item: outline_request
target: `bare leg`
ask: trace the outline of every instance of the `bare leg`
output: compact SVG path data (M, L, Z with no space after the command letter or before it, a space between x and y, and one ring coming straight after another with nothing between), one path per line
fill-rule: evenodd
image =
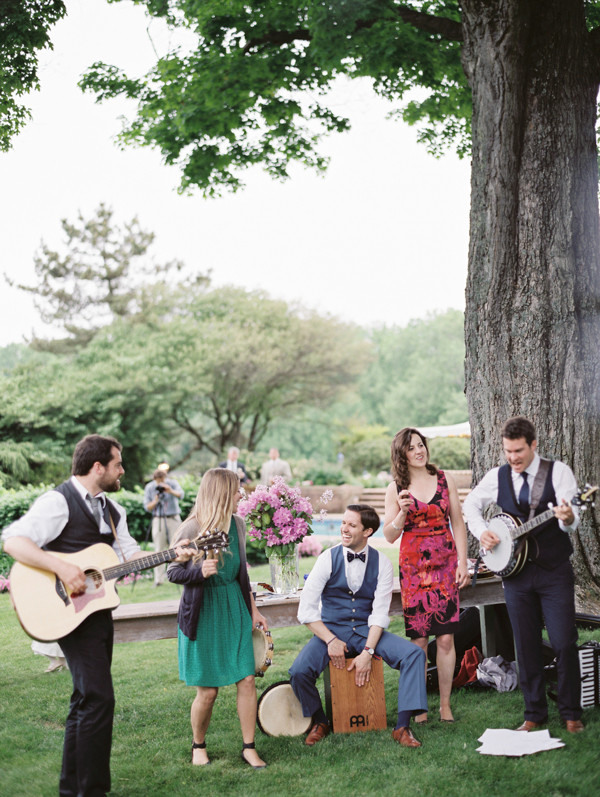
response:
M419 647L424 650L426 655L425 660L425 682L427 682L427 653L428 637L421 637L410 640ZM427 712L415 716L415 723L423 723L427 721Z
M440 719L453 721L453 716L450 704L451 687L455 669L456 657L453 634L445 634L436 637L437 647L437 656L436 661L438 673L440 700Z
M237 682L237 708L242 734L244 744L254 743L257 711L257 701L255 681L254 675L245 678ZM243 755L247 762L254 766L261 766L265 764L254 749L244 749Z
M197 693L191 707L191 722L193 733L193 739L196 744L204 743L214 704L218 693L218 689L213 687L197 687ZM195 765L204 765L209 762L209 758L205 749L193 749L192 754L192 763Z

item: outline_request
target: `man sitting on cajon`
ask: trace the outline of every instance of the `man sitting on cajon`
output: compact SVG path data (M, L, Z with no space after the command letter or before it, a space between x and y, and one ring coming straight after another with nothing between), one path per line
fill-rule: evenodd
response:
M390 560L367 543L369 538L380 526L379 517L373 508L364 504L348 505L341 524L341 544L326 550L319 556L302 590L298 614L298 621L306 625L315 635L302 650L289 670L292 688L302 706L304 716L312 716L312 727L306 739L306 745L313 745L329 734L330 728L316 685L316 680L330 662L340 670L346 666L345 653L356 656L347 669L355 668L355 684L360 687L369 681L373 655L379 655L390 666L401 671L398 694L398 718L392 738L404 747L421 747L409 728L411 716L428 711L425 678L425 652L417 646L387 631L393 583L393 569Z

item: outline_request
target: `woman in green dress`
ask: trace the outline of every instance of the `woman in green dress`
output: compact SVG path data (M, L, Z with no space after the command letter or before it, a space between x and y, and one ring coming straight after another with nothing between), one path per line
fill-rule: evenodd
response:
M187 562L173 562L168 569L168 580L184 586L178 614L179 670L181 680L196 687L197 692L191 708L191 721L193 733L192 764L202 766L210 763L206 748L205 738L219 687L235 683L237 687L237 708L243 739L242 760L257 770L267 766L256 752L254 742L257 705L252 630L256 625L267 631L267 623L256 607L248 578L245 549L245 524L242 518L234 514L240 495L240 480L233 472L217 467L204 473L192 513L178 530L175 540L196 540L211 530L223 530L229 533L229 548L214 559L186 548Z

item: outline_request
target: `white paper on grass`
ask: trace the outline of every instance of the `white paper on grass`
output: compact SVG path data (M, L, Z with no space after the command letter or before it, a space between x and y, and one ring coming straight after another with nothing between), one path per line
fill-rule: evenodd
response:
M482 744L477 750L480 754L519 757L525 755L529 755L548 750L556 749L564 746L563 742L559 739L551 737L547 729L527 732L504 729L487 729L479 739Z

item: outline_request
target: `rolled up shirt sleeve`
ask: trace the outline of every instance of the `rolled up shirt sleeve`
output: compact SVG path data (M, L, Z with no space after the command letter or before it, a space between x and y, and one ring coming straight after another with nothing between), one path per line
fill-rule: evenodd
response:
M324 588L331 575L331 556L330 549L327 549L319 556L308 577L301 592L297 616L300 623L305 624L313 622L317 622L321 620L321 596Z
M498 494L498 474L499 468L494 468L485 475L481 481L467 496L463 504L462 511L470 533L478 539L480 539L482 533L487 530L487 523L483 515L488 506L497 502Z
M26 514L5 528L2 534L2 540L5 541L12 537L21 536L29 539L41 548L56 539L62 531L68 520L69 514L67 502L63 495L55 490L51 490L38 497Z
M368 626L377 626L385 629L389 626L390 622L389 612L392 594L393 584L393 567L387 556L380 552L379 555L379 570L377 587L374 594L371 613L368 619Z

